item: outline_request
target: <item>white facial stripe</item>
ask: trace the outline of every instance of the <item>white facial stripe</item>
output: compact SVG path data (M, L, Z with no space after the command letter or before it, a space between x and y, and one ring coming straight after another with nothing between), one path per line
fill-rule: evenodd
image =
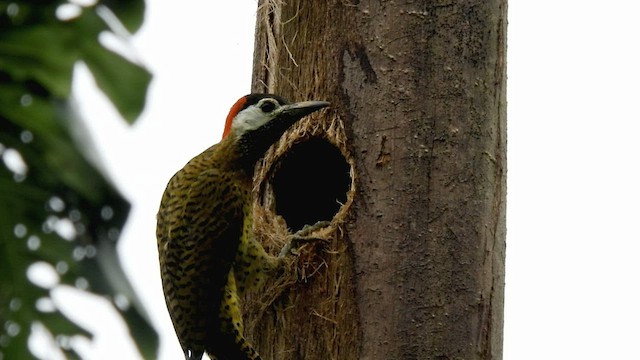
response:
M238 134L242 134L248 131L254 130L264 125L273 117L273 113L264 113L257 105L252 105L239 112L233 120L232 125L232 131Z

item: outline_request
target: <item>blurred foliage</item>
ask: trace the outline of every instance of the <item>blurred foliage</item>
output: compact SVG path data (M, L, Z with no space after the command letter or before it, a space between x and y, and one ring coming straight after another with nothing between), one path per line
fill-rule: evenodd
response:
M116 243L129 212L129 204L110 183L86 145L87 139L71 101L71 87L75 64L80 61L86 64L99 86L127 122L133 122L143 110L150 74L144 68L102 45L101 37L110 36L126 41L126 34L140 29L144 15L144 0L113 0L73 2L51 0L33 1L0 1L0 359L29 359L35 357L29 349L29 338L34 328L45 329L69 360L80 357L70 344L70 339L77 336L91 338L92 334L63 315L51 299L51 288L70 285L108 298L125 321L142 356L147 359L157 358L158 338L122 269L116 251ZM42 283L30 276L37 269L52 276L52 284Z

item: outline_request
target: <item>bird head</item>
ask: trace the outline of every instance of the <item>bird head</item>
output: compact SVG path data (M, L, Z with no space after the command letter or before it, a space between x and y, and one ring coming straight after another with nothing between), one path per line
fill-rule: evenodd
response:
M249 94L239 99L232 107L227 117L222 141L234 141L239 145L242 152L253 160L257 160L274 143L279 139L286 130L303 117L329 105L327 101L307 101L295 103L290 103L282 97L271 94Z

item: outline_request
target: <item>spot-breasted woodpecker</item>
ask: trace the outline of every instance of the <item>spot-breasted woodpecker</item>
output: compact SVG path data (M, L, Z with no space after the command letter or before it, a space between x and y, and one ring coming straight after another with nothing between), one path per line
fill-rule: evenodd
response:
M238 99L229 112L222 140L192 159L170 179L163 196L157 218L157 237L162 283L167 307L178 338L187 360L200 360L205 352L212 358L221 360L260 359L259 355L244 337L239 299L245 291L258 285L279 263L290 247L286 246L278 256L269 255L253 237L252 220L252 180L256 163L290 126L305 116L329 105L323 101L313 101L290 103L278 96L269 94L251 94Z

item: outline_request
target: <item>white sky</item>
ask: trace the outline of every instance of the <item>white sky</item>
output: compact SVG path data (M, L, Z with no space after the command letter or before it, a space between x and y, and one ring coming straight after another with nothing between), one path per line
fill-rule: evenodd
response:
M640 313L639 208L640 201L639 144L640 99L639 6L636 1L511 1L509 5L508 118L508 230L504 352L504 360L553 359L640 359ZM91 88L91 82L81 76L76 87L86 116L91 120L97 143L117 183L135 206L119 246L125 264L161 335L161 360L180 359L182 355L167 314L160 285L155 238L155 215L162 191L170 176L195 154L219 140L226 113L236 99L250 90L256 0L226 1L223 10L219 2L188 0L176 7L174 2L149 0L145 26L133 40L141 59L155 74L144 116L129 129ZM78 344L88 359L135 359L137 354L122 335L122 324L106 316L97 316L110 308L103 303L79 298L70 306L79 318L89 319L87 326L99 332L95 344Z

